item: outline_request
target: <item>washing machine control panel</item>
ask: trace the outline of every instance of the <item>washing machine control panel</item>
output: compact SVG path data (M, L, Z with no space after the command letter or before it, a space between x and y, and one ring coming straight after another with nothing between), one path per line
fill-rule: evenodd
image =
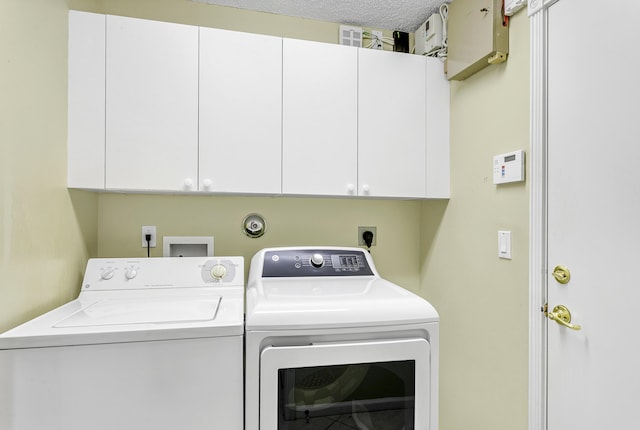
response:
M244 257L185 257L183 258L142 258L136 259L118 258L108 259L102 258L89 260L85 274L82 290L114 290L133 289L197 287L244 286Z
M296 249L284 250L265 251L264 256L262 277L303 277L326 276L370 276L374 274L366 257L364 250L318 249L308 249L300 250Z

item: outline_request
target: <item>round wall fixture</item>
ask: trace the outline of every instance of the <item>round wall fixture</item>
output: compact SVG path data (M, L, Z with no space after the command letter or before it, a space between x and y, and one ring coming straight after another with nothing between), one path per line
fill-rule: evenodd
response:
M266 231L266 222L262 216L254 213L255 214L250 214L245 217L242 223L242 229L245 234L249 237L254 238L258 238L264 235Z

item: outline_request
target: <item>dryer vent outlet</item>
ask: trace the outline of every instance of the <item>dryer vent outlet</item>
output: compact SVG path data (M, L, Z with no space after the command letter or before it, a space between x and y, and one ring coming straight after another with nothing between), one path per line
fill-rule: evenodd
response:
M377 232L377 228L373 226L358 226L358 246L365 246L368 248L372 246L376 246Z

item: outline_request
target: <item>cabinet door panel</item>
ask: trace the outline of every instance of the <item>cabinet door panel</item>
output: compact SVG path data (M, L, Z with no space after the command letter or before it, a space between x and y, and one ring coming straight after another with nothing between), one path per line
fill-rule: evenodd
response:
M283 194L330 195L347 195L355 193L357 173L357 49L351 47L287 39L283 40Z
M68 105L68 187L104 189L105 185L105 29L105 15L82 12L71 10L69 14Z
M426 107L425 96L426 74L425 57L390 52L359 49L358 156L358 172L359 194L384 197L425 197L425 133Z
M444 65L439 59L428 57L426 64L427 68L426 77L426 198L450 198L450 157L449 146L450 132L449 128L450 124L450 102L449 83L444 72Z
M187 178L195 185L197 179L198 81L198 27L184 25L112 16L107 16L106 87L106 187L113 189L158 190L178 190L191 189L184 184Z
M200 28L200 56L199 163L200 189L204 191L247 193L281 193L282 85L282 38L204 28Z

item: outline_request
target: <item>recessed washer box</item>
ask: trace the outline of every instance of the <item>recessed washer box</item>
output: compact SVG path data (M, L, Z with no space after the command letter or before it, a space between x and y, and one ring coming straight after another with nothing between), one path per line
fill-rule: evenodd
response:
M210 256L214 256L214 238L209 236L163 236L163 257L187 257Z

